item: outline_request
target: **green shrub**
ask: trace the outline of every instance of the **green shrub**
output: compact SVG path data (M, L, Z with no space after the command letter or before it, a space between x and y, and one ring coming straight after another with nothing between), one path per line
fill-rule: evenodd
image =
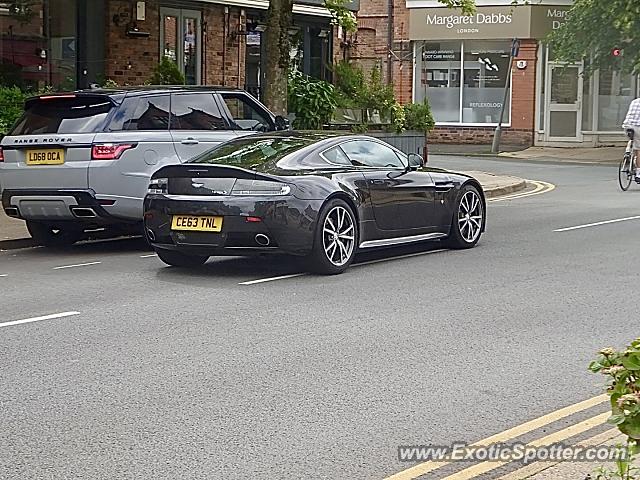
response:
M154 70L154 72L149 81L153 85L185 85L185 77L174 62L168 57L164 56L159 64Z
M293 70L289 73L288 84L288 101L289 111L296 115L294 122L294 128L303 129L319 129L331 119L337 105L337 99L336 90L334 86L328 82L316 80L304 75L297 70Z
M608 377L607 393L610 398L611 409L612 413L607 422L616 426L627 438L626 445L618 445L619 450L627 455L615 460L616 470L612 471L605 468L599 469L597 478L606 479L632 480L639 478L640 469L632 465L640 450L640 338L636 338L624 351L617 351L611 347L600 350L598 359L590 363L589 368L592 372L604 374Z
M404 122L404 128L408 130L415 130L429 132L435 127L435 122L428 101L425 99L424 103L408 104L404 106L405 121Z
M5 135L22 113L24 108L24 102L29 95L21 90L17 87L0 87L0 135Z

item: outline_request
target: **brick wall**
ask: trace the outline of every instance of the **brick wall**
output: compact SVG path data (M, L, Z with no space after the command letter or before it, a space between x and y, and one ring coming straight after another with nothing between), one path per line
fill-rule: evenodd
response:
M105 75L120 84L139 85L148 80L159 61L160 57L159 41L160 21L158 2L146 1L146 19L137 23L139 30L151 33L149 37L131 37L126 35L126 24L131 21L131 3L127 0L110 0L108 6L106 20L107 24L106 31L107 37ZM113 17L117 14L124 14L119 26L114 24Z
M145 83L151 76L160 59L160 9L158 1L146 1L146 19L137 23L140 30L151 33L149 37L143 38L126 36L126 24L130 21L131 3L127 0L111 0L108 7L107 24L107 55L106 76L121 84L138 85ZM202 3L200 10L203 24L207 26L201 38L202 58L202 82L211 85L220 85L236 87L244 87L245 75L245 36L232 34L246 27L246 16L241 14L241 9L236 7L228 7L227 14L223 5ZM165 44L175 45L181 39L175 39L175 33L170 33L165 39ZM125 15L119 27L114 24L112 18L117 12ZM132 68L127 68L130 61Z

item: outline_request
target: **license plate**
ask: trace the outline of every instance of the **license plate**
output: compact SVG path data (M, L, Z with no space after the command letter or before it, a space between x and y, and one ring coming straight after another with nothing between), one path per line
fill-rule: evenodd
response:
M59 165L64 164L65 159L63 154L65 153L63 149L44 149L40 150L26 150L26 165Z
M179 215L174 215L172 218L171 230L188 231L220 232L222 228L223 217L219 216L201 216Z

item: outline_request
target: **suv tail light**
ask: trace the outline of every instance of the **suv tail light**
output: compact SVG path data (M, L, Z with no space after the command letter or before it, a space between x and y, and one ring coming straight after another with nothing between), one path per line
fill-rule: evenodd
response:
M2 147L0 147L0 162L4 162L4 155Z
M92 160L112 160L120 158L123 152L136 146L135 144L97 144L92 146Z

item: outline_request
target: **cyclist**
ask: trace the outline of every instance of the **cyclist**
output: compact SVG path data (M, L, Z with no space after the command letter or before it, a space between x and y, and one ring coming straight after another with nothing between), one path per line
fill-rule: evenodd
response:
M623 127L626 131L630 129L634 131L633 147L634 151L633 153L636 158L640 158L640 98L637 98L631 102L625 119L623 123ZM635 175L636 181L640 181L640 167L636 164Z

